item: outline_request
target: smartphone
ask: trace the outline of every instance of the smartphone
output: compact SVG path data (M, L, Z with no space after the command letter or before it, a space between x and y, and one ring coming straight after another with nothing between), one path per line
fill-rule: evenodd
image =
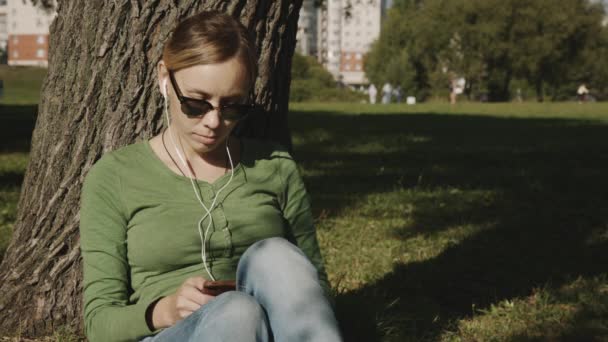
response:
M236 282L233 280L221 280L219 281L206 281L203 288L202 292L209 295L216 296L222 293L229 291L236 291Z

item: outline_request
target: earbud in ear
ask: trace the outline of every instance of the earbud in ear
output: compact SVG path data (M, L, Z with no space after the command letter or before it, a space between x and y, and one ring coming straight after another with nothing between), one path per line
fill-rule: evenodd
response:
M166 77L163 81L162 92L161 92L163 96L166 100L167 94L167 81Z

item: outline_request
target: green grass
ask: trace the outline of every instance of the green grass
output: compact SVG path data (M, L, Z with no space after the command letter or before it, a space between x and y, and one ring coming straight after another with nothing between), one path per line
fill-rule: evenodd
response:
M9 242L16 213L16 209L20 188L27 163L28 155L22 152L4 153L0 154L0 262Z
M337 313L346 341L606 341L608 333L608 179L605 170L608 163L608 105L564 103L552 104L445 104L399 105L319 104L292 104L290 120L295 152L313 202L319 238L330 278L338 294ZM23 179L36 112L35 103L0 105L0 256L6 247L15 216L19 187ZM59 331L51 340L74 340L69 333Z
M338 292L338 315L347 339L355 341L407 341L411 340L484 341L602 340L608 333L606 264L608 260L608 180L604 171L608 161L608 104L475 104L469 103L452 106L448 104L425 104L416 106L341 104L293 104L290 118L296 157L300 161L313 202L322 247L330 277Z
M3 64L0 68L0 77L4 84L4 92L0 100L0 261L8 245L15 217L20 188L27 163L31 137L35 122L42 80L46 73L46 69L25 67L10 67Z
M30 105L39 103L41 86L46 73L46 68L24 67L17 67L5 65L0 65L0 80L3 80L4 86L4 92L2 97L0 97L0 105Z

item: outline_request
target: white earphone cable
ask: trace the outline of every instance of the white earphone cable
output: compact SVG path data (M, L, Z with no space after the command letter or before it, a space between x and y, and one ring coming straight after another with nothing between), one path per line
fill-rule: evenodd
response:
M216 194L209 209L206 207L201 197L200 192L194 181L194 177L185 159L179 150L174 138L170 125L170 120L168 112L167 97L167 82L165 78L164 83L164 110L170 137L178 157L186 170L190 181L197 199L205 211L206 213L199 221L197 226L202 245L201 251L201 255L204 267L213 282L216 280L207 265L206 250L206 239L210 228L213 223L213 219L211 212L214 208L219 195L230 183L232 181L234 174L234 168L233 161L231 157L228 145L228 137L226 140L226 149L231 168L231 174L228 181ZM209 217L209 222L204 233L202 231L202 223L208 215Z

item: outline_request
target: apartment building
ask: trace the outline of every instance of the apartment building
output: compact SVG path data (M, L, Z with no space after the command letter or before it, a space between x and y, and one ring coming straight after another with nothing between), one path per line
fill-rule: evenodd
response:
M0 49L5 50L6 50L8 41L8 37L7 10L7 0L0 0Z
M310 56L317 56L317 9L315 0L304 0L302 6L299 16L298 23L296 50L299 54Z
M318 9L317 41L318 45L317 51L318 59L336 79L348 85L361 85L369 83L363 70L363 63L364 57L371 47L372 42L380 36L381 21L387 6L386 0L326 0L323 7Z
M8 64L13 65L48 66L48 52L49 28L56 14L55 12L48 12L38 7L33 6L30 1L14 0L5 0L5 10L7 31L7 40ZM0 29L2 23L0 18Z

